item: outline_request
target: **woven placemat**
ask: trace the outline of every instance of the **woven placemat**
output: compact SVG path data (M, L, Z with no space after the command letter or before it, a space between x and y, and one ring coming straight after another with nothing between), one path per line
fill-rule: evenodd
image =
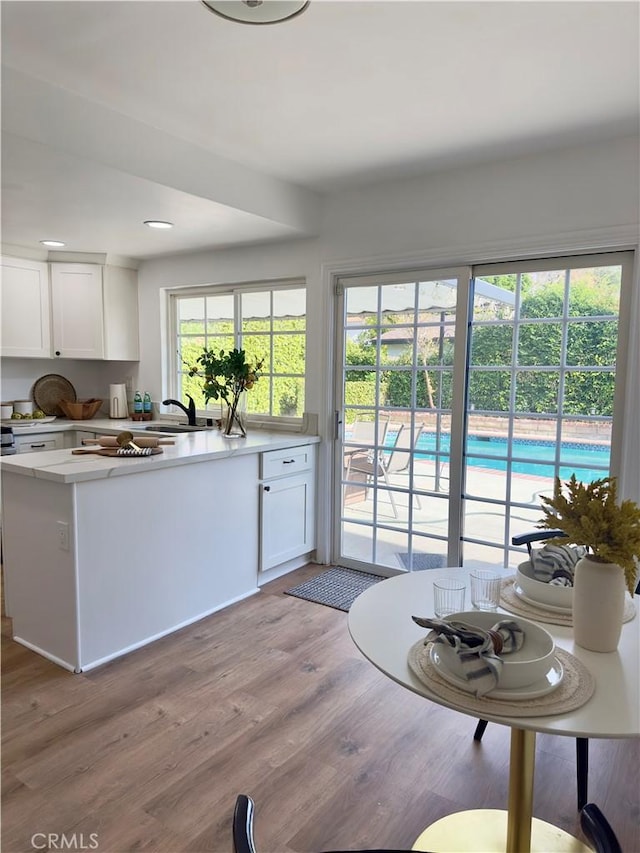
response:
M562 681L556 690L540 697L509 701L502 699L493 699L488 696L478 698L444 680L438 673L430 658L429 652L431 643L425 644L424 640L420 640L410 648L408 658L409 666L418 679L434 693L464 710L472 712L482 718L484 713L514 717L529 717L553 715L573 711L585 704L592 697L595 687L595 682L587 667L574 656L562 649L556 648L555 655L563 666L564 674Z
M572 613L560 613L530 604L519 597L514 590L515 575L501 581L501 591L500 606L505 610L532 620L546 623L572 627ZM631 621L635 616L636 610L634 600L628 594L625 599L625 607L623 617L623 622Z

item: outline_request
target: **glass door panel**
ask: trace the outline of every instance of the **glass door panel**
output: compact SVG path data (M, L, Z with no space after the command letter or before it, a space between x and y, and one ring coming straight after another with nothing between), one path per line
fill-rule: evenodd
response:
M609 474L618 346L618 313L623 276L629 274L630 255L569 257L561 267L558 260L496 265L475 270L469 365L465 444L465 483L463 503L463 552L465 564L515 565L526 557L523 551L511 547L511 536L532 530L541 519L540 496L552 494L555 476L565 481L573 474L586 483Z
M450 487L452 475L451 433L455 362L458 351L458 371L464 364L466 319L459 317L457 302L468 306L469 270L449 272L425 272L414 275L360 277L340 280L339 321L341 331L340 374L336 390L336 409L341 413L342 429L338 442L336 479L340 486L336 509L336 558L343 564L362 568L401 571L458 563L459 534L451 538ZM461 457L458 453L456 477L461 478ZM462 340L455 339L462 329Z

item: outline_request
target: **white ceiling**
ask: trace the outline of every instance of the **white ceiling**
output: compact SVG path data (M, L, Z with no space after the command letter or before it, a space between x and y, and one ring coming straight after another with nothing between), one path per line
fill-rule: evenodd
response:
M71 2L2 2L2 163L3 243L34 248L43 237L64 240L69 251L104 252L142 258L184 251L317 234L322 195L353 186L638 132L640 97L639 2L485 2L406 0L312 0L305 14L281 24L259 27L232 23L212 14L197 0L75 0ZM149 218L170 219L176 226L171 232L152 232L140 223Z

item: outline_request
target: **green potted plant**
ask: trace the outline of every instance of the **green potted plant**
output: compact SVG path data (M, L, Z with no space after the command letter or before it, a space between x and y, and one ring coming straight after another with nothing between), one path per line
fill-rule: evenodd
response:
M537 527L562 530L566 535L557 541L562 544L570 543L587 546L589 552L577 562L575 571L573 611L574 638L579 645L595 651L612 651L617 647L624 615L625 589L633 594L636 585L637 567L636 560L640 558L640 508L631 500L618 501L616 477L607 477L584 484L573 475L564 485L556 478L553 497L541 497L544 516Z
M197 364L189 367L189 376L200 376L203 380L203 390L205 402L212 400L220 401L222 406L221 428L224 436L231 437L246 436L244 397L246 391L250 390L259 378L259 372L264 360L259 360L252 364L247 361L245 350L235 348L229 351L204 348L197 360Z

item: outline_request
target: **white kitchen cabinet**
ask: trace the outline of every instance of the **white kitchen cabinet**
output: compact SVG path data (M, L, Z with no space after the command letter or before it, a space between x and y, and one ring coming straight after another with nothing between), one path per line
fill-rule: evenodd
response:
M104 358L108 360L139 361L139 323L137 271L128 268L105 265L103 272L104 341Z
M315 445L305 445L290 449L271 451L261 454L260 513L260 571L265 571L309 552L315 548Z
M64 433L60 432L53 433L40 433L32 435L15 435L15 444L19 453L38 452L45 450L49 450L62 449L65 445Z
M137 273L130 269L106 265L55 262L51 264L51 284L53 351L55 357L83 359L128 360L139 360Z
M0 289L1 301L0 314L1 356L44 358L51 358L51 331L49 277L48 265L45 263L8 257L2 257L2 275Z
M52 326L53 350L56 357L80 359L103 359L104 352L102 267L94 264L64 263L51 263Z
M108 265L68 262L45 263L4 257L2 261L1 352L3 356L134 361L139 359L139 329L137 275L136 270Z

